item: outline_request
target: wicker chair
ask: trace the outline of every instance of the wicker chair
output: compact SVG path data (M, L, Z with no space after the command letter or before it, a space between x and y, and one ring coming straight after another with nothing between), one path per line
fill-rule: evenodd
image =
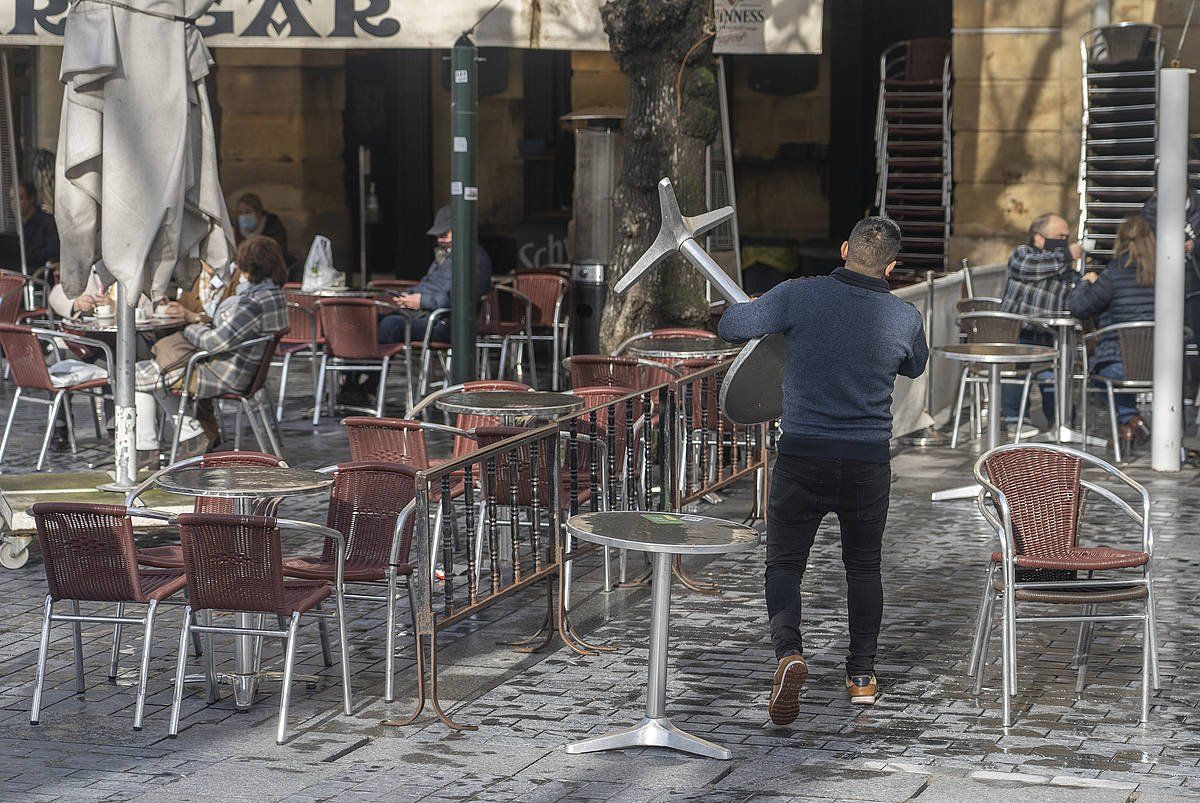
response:
M1033 321L1028 317L995 310L962 312L959 316L959 327L967 343L1017 344L1023 327ZM962 408L968 387L976 394L987 385L987 373L965 362L960 372L958 391L956 397L951 437L951 448L957 448L961 419ZM1021 384L1022 391L1014 442L1020 443L1022 426L1020 422L1024 422L1033 374L1041 367L1016 367L1009 365L1001 372L1001 384ZM978 402L976 398L972 403L973 430L979 431L978 419L975 414ZM989 399L987 403L998 411L1002 401ZM967 299L976 302L982 299Z
M392 308L372 299L348 297L322 299L317 306L326 341L318 379L317 398L324 399L328 374L372 372L380 375L374 416L383 416L389 367L392 359L405 353L410 345L406 343L382 344L378 342L378 315ZM316 404L313 416L313 426L319 425L322 404ZM329 406L331 414L334 408L334 383L329 383Z
M479 306L476 324L476 349L481 356L482 377L489 378L490 364L487 354L488 350L499 349L497 378L503 380L507 372L510 355L515 357L516 369L524 379L523 359L520 349L514 354L509 350L513 342L523 343L530 363L529 374L531 386L536 387L538 383L532 336L535 311L532 299L513 287L501 284L494 284ZM505 317L506 306L512 317Z
M336 599L344 714L351 714L351 693L345 620L342 593L345 563L345 539L340 531L307 523L270 517L188 513L179 515L178 520L186 567L188 599L180 635L169 736L178 734L187 657L187 645L194 629L210 639L206 649L210 702L216 695L211 634L220 633L276 638L285 641L284 669L276 743L284 743L299 622L304 615L326 616L319 607L331 594ZM326 537L334 542L334 584L319 580L285 581L281 541L281 529ZM214 625L208 616L202 626L193 623L194 614L209 614L215 611L270 615L277 617L278 629L242 625L241 620L232 625Z
M356 461L322 470L335 472L335 481L331 491L326 526L341 533L346 544L342 593L345 599L374 601L386 605L385 702L394 700L395 612L399 578L405 577L415 631L415 607L412 596L410 548L412 539L416 467L380 461ZM338 542L326 537L321 555L291 558L284 561L283 569L285 577L336 582ZM381 593L348 593L346 585L365 585ZM323 637L327 666L330 661Z
M1158 688L1154 603L1151 575L1153 537L1149 521L1150 497L1145 489L1111 465L1086 453L1059 446L1004 445L988 452L974 466L975 475L982 487L977 504L999 540L999 549L993 552L988 566L968 673L974 675L977 694L981 686L997 600L1002 604L1003 726L1011 726L1011 698L1016 692L1016 624L1029 622L1080 623L1074 665L1078 667L1077 691L1083 691L1093 622L1140 621L1143 631L1143 676L1141 722L1148 720L1150 687ZM1134 549L1080 546L1078 538L1085 496L1089 494L1111 503L1141 530L1140 544ZM1083 606L1080 615L1017 615L1017 603ZM1108 483L1137 495L1140 512L1107 487L1083 478L1084 468L1097 469ZM1096 607L1140 601L1142 612L1099 614ZM1095 578L1097 572L1115 572L1111 577Z
M1001 311L1002 299L989 297L964 298L956 303L956 312L960 315L967 313Z
M280 340L275 354L283 359L273 362L272 367L280 366L279 388L275 413L277 421L282 421L291 362L293 357L300 356L309 360L312 379L314 406L321 404L316 394L318 378L320 351L324 344L324 337L317 305L320 297L293 291L287 291L288 334Z
M587 387L608 386L632 388L641 390L667 383L680 375L679 371L663 362L624 356L592 355L574 355L563 360L563 366L567 369L572 387Z
M45 348L49 348L58 360L62 358L58 345L60 341L99 350L105 360L108 377L113 377L113 359L109 346L101 341L66 333L4 323L0 323L0 348L6 356L16 386L0 447L0 464L4 458L18 405L22 401L46 405L50 409L36 466L38 472L43 468L54 425L61 408L65 405L68 437L73 454L76 450L71 402L74 394L82 393L92 397L103 396L110 383L109 378L95 379L67 386L56 386L53 382L45 361ZM96 429L98 437L102 426L97 417ZM36 393L45 393L48 398L40 398Z
M137 564L131 515L168 520L169 515L147 510L134 511L122 506L72 503L37 503L31 509L37 529L49 590L45 602L30 720L31 724L39 723L51 627L54 622L71 622L74 629L76 692L81 694L85 691L81 625L84 621L143 625L143 636L133 728L140 731L143 720L148 672L157 606L185 588L185 579L181 571L140 568ZM116 617L105 615L81 615L79 602L117 603L121 606ZM124 617L124 604L146 605L146 612L143 618ZM70 615L54 613L54 604L68 600L73 608Z
M1118 339L1123 369L1123 379L1118 380L1094 374L1084 382L1083 403L1081 407L1081 430L1085 435L1088 431L1088 412L1087 397L1093 393L1105 393L1107 399L1114 462L1121 463L1123 457L1120 444L1115 397L1117 393L1150 393L1153 389L1153 346L1155 325L1153 321L1141 321L1114 324L1104 327L1085 336L1085 343L1098 343L1102 338L1116 335Z
M407 417L414 420L425 411L434 408L437 400L449 394L461 392L522 391L532 390L529 386L518 382L499 380L477 380L455 385L449 386L425 397L410 410ZM500 422L496 417L476 414L456 414L453 430L455 434L451 458L458 458L478 448L471 432L478 426L495 426Z
M557 391L560 387L560 370L561 358L566 350L570 326L568 296L570 285L569 279L557 273L543 272L526 272L514 274L513 288L529 299L532 305L532 330L529 334L519 333L510 336L514 342L529 341L531 350L534 341L551 342L551 389Z

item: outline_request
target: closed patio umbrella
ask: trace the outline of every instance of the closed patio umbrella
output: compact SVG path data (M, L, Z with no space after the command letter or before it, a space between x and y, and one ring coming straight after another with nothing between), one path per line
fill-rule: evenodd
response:
M161 298L179 259L194 254L223 273L228 263L234 237L219 182L212 117L203 83L212 61L194 21L216 0L78 0L66 19L61 78L66 84L58 148L55 214L61 240L61 280L69 297L82 293L90 269L99 259L119 284L117 369L115 378L117 485L128 485L135 474L133 383L134 309L142 293Z

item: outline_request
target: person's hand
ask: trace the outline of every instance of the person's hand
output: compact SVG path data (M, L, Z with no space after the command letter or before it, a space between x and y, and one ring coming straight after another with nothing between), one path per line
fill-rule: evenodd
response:
M1073 259L1078 259L1082 258L1084 254L1084 250L1082 246L1078 241L1069 245L1069 251Z
M1093 271L1089 271L1082 276L1083 280L1088 282L1093 283L1099 278L1099 274Z
M407 293L399 295L399 304L403 309L420 310L421 293Z
M81 295L73 301L73 310L86 313L91 312L96 305L96 297L91 295Z
M166 315L174 317L182 317L190 323L198 322L201 318L199 314L187 309L177 301L168 301L164 306L164 311Z
M1194 249L1194 240L1188 239L1185 242L1185 254L1192 254Z

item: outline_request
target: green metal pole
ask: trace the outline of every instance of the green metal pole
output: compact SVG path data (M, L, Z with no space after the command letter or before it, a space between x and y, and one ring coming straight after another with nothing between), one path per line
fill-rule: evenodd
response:
M451 87L452 121L451 205L453 240L451 253L452 263L452 381L457 384L475 379L475 319L478 300L476 287L477 229L476 143L477 139L477 48L466 33L455 42L451 57L452 81Z

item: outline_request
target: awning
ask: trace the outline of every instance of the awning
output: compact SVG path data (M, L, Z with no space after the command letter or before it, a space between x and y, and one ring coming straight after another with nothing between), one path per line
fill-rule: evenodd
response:
M494 5L496 0L276 0L225 0L202 16L197 23L210 47L361 48L447 48ZM475 31L477 45L543 49L607 51L609 46L600 15L601 0L503 0ZM821 53L823 0L716 0L717 53ZM61 45L68 0L6 0L0 3L0 45Z

